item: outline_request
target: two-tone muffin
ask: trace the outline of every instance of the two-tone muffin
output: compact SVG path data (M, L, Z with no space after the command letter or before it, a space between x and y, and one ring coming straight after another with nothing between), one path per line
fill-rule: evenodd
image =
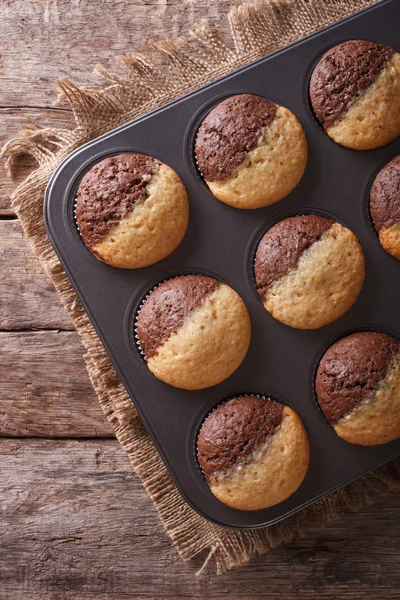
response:
M398 155L383 167L376 177L372 186L370 196L370 213L379 236L380 243L387 252L399 260L400 260L400 155Z
M278 402L253 396L242 396L228 401L217 407L205 420L200 430L197 445L197 452L199 464L212 493L223 503L240 510L256 510L270 507L285 500L297 490L306 475L310 457L308 437L300 418L292 409Z
M137 319L137 331L138 341L143 352L149 369L156 377L173 386L189 390L201 389L218 384L232 374L239 366L247 352L250 341L250 318L246 307L238 294L230 287L213 278L197 275L188 275L173 278L160 284L146 299L140 309Z
M274 318L291 327L302 329L316 329L341 317L354 303L362 287L365 271L365 262L362 249L354 233L342 225L332 220L312 214L287 218L279 222L268 230L257 247L254 270L257 289L265 308Z
M366 150L383 146L400 136L400 54L394 51L392 47L365 40L349 40L330 49L322 57L315 68L310 81L310 98L315 114L329 136L340 145L359 150Z
M247 94L242 94L230 97L218 104L206 117L200 125L195 144L195 152L198 166L208 186L216 198L233 207L243 209L254 209L270 205L284 198L295 188L302 176L307 162L307 145L303 128L293 113L289 110L258 96Z
M183 239L188 223L188 201L185 187L176 173L168 166L154 158L139 154L127 153L109 157L95 164L83 177L77 192L76 213L77 224L83 240L90 251L100 260L115 267L133 269L144 267L158 262L173 252Z
M325 416L338 435L350 443L368 446L387 443L400 437L400 343L390 336L376 332L359 332L341 339L330 347L321 360L316 374L315 387L318 402Z

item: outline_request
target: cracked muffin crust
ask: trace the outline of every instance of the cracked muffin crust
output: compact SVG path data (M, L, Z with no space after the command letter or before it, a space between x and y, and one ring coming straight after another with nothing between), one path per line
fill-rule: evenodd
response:
M289 194L296 186L302 177L307 161L307 144L303 129L295 116L287 109L258 96L247 94L240 94L228 98L217 105L206 117L200 126L195 143L195 152L198 166L211 192L221 201L236 208L247 209L255 209L275 203Z
M400 135L400 55L389 46L365 40L350 40L333 47L324 54L313 71L310 83L310 98L315 114L329 136L338 143L344 146L359 150L373 149L389 143Z
M250 318L246 307L237 293L230 287L214 279L200 275L187 275L173 278L160 284L146 299L139 311L137 319L137 336L149 369L156 377L173 386L189 390L200 389L215 385L226 379L239 367L247 352L250 341Z
M254 270L257 289L265 308L274 318L291 327L302 329L315 329L332 322L340 317L352 306L359 294L364 280L365 264L363 252L357 238L351 231L335 221L312 214L300 216L290 217L279 222L268 230L257 247Z
M309 462L309 446L307 434L299 417L292 409L278 402L253 396L240 396L224 403L216 408L205 420L199 432L197 447L198 461L212 493L222 502L234 508L242 510L257 510L270 507L281 502L290 496L298 489L306 474Z
M315 390L319 404L325 416L338 435L350 443L369 446L386 443L400 437L400 343L389 335L376 332L359 332L341 339L330 347L322 358L318 367L315 382Z
M170 167L151 157L139 154L126 154L109 157L95 164L83 177L77 192L76 213L77 224L83 240L90 251L100 260L114 267L133 269L144 267L156 263L170 254L180 244L186 231L188 220L188 201L186 191L179 177Z
M386 251L400 261L400 155L398 155L383 167L378 174L375 179L371 189L370 200L370 212L382 246Z

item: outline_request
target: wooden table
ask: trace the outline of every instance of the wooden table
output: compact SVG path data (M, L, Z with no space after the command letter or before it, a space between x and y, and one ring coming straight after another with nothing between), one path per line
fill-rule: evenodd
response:
M253 561L246 567L216 578L211 572L196 578L195 573L201 563L200 558L187 565L178 556L164 532L153 507L130 467L99 407L83 365L81 344L52 287L32 254L8 201L14 185L2 175L0 182L0 303L1 374L0 391L0 508L0 600L87 600L228 598L234 600L276 599L311 599L394 600L400 598L399 544L400 540L399 495L394 493L320 531ZM89 75L94 66L128 50L143 48L147 36L158 39L185 35L191 24L204 17L219 27L227 40L227 15L231 0L1 0L0 7L1 144L14 134L28 116L48 125L71 126L73 117L67 108L53 105L56 94L55 77L67 75L80 84L97 81ZM27 164L20 169L20 177L26 172Z

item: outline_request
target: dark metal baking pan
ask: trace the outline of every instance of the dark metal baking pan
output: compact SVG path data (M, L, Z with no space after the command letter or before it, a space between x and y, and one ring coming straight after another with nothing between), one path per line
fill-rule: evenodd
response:
M346 39L363 38L391 45L400 51L400 1L386 0L373 7L287 47L82 147L67 158L52 177L46 193L45 217L48 234L61 261L176 484L188 503L203 516L217 523L236 528L259 527L279 521L400 454L400 440L381 446L362 447L349 444L339 438L321 416L313 396L313 376L322 352L330 342L350 331L373 328L400 335L400 263L384 252L380 245L369 216L367 201L371 179L381 165L400 151L400 139L385 147L367 152L349 150L335 144L324 132L313 116L308 97L309 76L317 58L329 47ZM134 343L133 324L136 309L149 289L167 277L186 272L208 273L231 285L246 302L252 321L252 338L249 352L239 369L223 383L208 389L190 392L173 388L156 379L147 368ZM121 152L139 152L151 155L170 165L184 181L190 201L190 220L187 234L178 249L164 261L144 269L132 271L115 269L96 260L84 246L74 221L73 208L76 190L83 173L98 159ZM198 428L206 414L222 400L242 392L264 394L283 401L296 410L304 421L310 438L311 460L308 474L297 492L285 501L269 509L251 512L232 509L219 502L210 492L196 462L195 447ZM313 211L332 216L353 230L361 242L366 258L366 279L359 298L346 315L330 325L314 331L302 331L289 328L275 320L266 312L254 288L252 267L255 245L261 234L276 221L289 215ZM290 195L275 205L254 211L238 210L224 205L213 197L197 171L193 155L193 143L199 122L217 101L232 94L246 93L261 95L293 111L304 126L309 146L309 159L304 178Z

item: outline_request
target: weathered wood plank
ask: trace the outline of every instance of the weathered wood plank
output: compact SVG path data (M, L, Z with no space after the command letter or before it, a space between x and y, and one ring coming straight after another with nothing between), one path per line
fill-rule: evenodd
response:
M106 61L124 53L145 48L149 39L162 39L188 35L188 31L193 24L205 18L212 24L218 26L223 36L227 36L228 26L226 15L232 5L240 3L240 0L221 0L217 3L206 0L129 0L107 0L99 2L88 0L45 0L28 2L24 0L3 0L0 4L0 21L2 25L2 51L3 71L2 106L53 106L56 89L55 79L69 74L75 81L82 83L99 81L89 76L96 63Z
M103 414L89 380L82 357L84 349L76 332L41 331L43 332L26 332L0 333L0 436L79 437L114 437L111 428Z
M9 139L16 137L23 125L29 125L29 117L44 127L71 128L74 122L72 114L69 110L62 109L30 108L0 108L0 150ZM0 165L0 215L10 215L15 213L11 208L9 199L18 182L22 180L32 169L36 163L27 156L19 159L14 181L7 176L4 170L5 160L1 158ZM4 27L0 27L0 48L4 47L6 43L2 38L6 33ZM4 101L2 96L5 88L4 82L2 80L0 95L0 105ZM0 14L1 16L2 5L0 2ZM23 92L28 94L28 88ZM29 104L28 98L24 99Z
M0 489L0 600L91 600L207 598L310 600L398 600L400 587L398 561L400 527L398 523L399 501L395 494L366 509L306 538L252 562L249 566L218 578L211 575L195 579L194 572L200 563L184 564L166 538L151 502L134 476L118 444L112 440L90 441L0 439L1 484ZM15 134L28 115L45 125L64 127L73 123L70 112L52 106L57 93L55 78L66 75L83 84L99 82L88 74L98 62L104 63L116 55L145 47L146 38L185 37L191 25L205 16L227 38L226 12L242 0L101 0L1 0L0 5L1 144ZM0 434L12 436L111 436L88 380L81 356L83 350L75 332L9 333L0 335ZM24 292L25 312L19 298L13 307L12 294L0 292L0 303L8 296L6 328L62 326L56 319L66 319L44 277L18 233L16 223L0 232L1 244L11 236L7 279L20 296ZM15 184L0 176L0 215L11 214L8 198ZM19 179L26 174L31 165L27 160L19 170ZM0 272L8 268L1 254Z
M400 541L400 526L398 518L398 500L394 494L357 514L348 516L318 532L252 561L247 567L216 577L211 571L197 578L193 575L200 564L199 558L189 564L183 562L172 547L143 488L131 472L126 458L118 443L110 440L92 441L4 440L0 441L3 484L0 489L2 516L0 523L0 593L2 600L77 600L127 600L198 599L203 598L239 600L269 599L303 600L397 600L399 596L400 576L398 565L398 549Z
M54 286L40 265L38 259L34 256L27 240L24 236L18 220L0 220L0 330L30 329L73 329L73 324L58 298Z

